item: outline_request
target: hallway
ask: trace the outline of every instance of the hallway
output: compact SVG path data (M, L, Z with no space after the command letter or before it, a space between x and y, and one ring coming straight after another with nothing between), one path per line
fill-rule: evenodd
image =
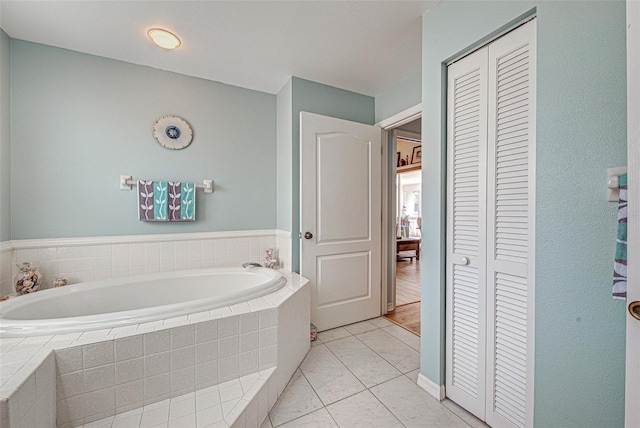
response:
M419 336L420 334L420 282L421 278L419 261L415 260L403 259L400 257L396 264L396 309L387 313L384 317L403 327Z

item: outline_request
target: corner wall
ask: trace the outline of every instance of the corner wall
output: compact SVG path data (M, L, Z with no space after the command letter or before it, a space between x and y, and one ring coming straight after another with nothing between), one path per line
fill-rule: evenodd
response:
M277 95L276 99L277 111L277 206L277 228L281 230L291 231L292 225L292 133L292 79L289 79Z
M11 149L10 144L11 136L10 130L11 66L10 37L0 28L0 242L11 240Z
M535 399L534 424L539 427L557 426L620 427L624 426L625 304L611 298L612 265L615 248L616 204L607 202L605 196L606 167L626 164L625 5L623 1L600 2L582 1L547 2L493 1L442 1L423 16L423 219L422 344L421 373L437 384L445 383L445 292L444 264L446 180L445 102L446 96L444 62L483 43L508 23L534 8L537 12L537 123Z
M422 75L418 74L401 82L392 88L380 94L375 97L375 122L377 123L418 104L422 102L421 95Z

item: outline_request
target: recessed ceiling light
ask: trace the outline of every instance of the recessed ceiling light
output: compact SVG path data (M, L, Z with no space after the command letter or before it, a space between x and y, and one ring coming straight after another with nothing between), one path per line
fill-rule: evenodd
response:
M164 49L170 50L179 47L181 43L180 39L172 33L166 30L158 28L152 28L147 33L150 39L158 46Z

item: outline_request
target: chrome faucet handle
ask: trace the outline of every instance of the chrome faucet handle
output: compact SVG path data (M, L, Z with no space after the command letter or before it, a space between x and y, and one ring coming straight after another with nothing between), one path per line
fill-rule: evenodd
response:
M242 264L243 269L244 268L251 267L262 267L262 265L258 263L254 262L246 262Z

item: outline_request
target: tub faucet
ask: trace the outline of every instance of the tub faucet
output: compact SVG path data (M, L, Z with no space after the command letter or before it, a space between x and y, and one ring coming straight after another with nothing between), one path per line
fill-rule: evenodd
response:
M262 265L258 263L252 262L246 262L242 264L243 269L244 268L251 267L262 267Z

